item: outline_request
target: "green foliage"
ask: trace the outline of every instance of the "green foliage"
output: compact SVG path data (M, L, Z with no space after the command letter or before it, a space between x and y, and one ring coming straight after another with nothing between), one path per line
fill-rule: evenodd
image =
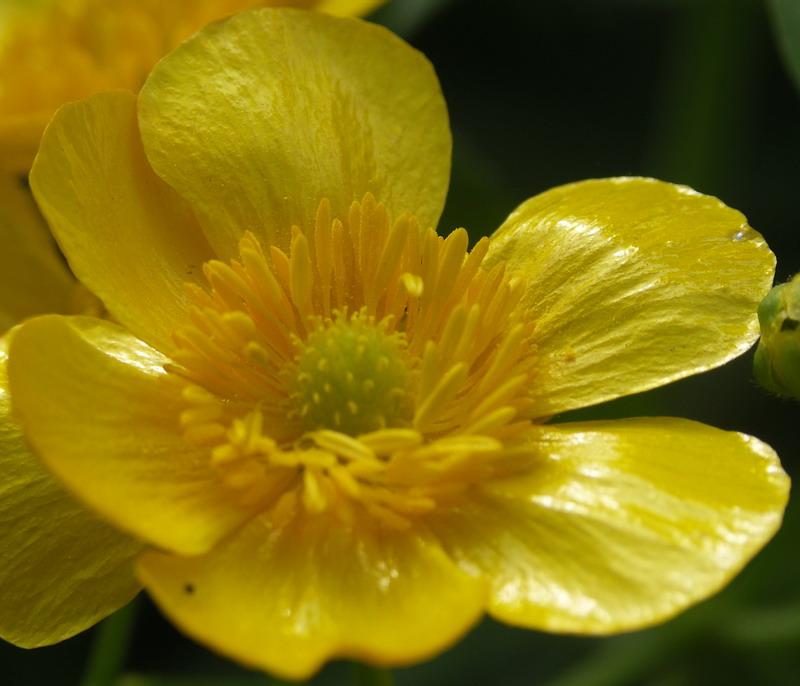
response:
M786 65L797 85L800 90L800 3L795 0L769 0L768 5L771 11L773 23Z

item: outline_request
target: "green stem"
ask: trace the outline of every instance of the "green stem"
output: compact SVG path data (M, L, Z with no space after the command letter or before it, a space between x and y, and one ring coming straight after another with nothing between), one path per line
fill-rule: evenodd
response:
M356 686L394 686L394 679L390 671L383 669L357 663L352 663L354 679Z
M748 118L757 99L753 90L756 86L754 63L761 53L759 21L763 16L762 4L756 0L738 0L734 2L701 1L676 5L677 15L672 33L671 58L660 88L661 100L658 104L646 162L648 172L666 180L688 184L707 193L720 193L722 187L736 180L733 176L741 166L740 155L747 139Z
M137 603L135 599L126 606L107 618L97 627L94 640L85 671L80 686L111 686L119 676L126 659L131 635L135 620L136 608Z

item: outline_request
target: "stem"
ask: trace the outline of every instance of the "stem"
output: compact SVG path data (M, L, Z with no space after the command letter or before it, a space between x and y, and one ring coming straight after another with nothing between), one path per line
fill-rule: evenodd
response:
M383 669L357 663L352 663L352 669L356 686L394 686L394 679L390 671Z
M661 95L650 143L647 165L654 175L669 181L687 183L704 192L720 194L722 185L730 184L740 164L740 155L747 137L748 118L756 101L754 61L761 53L759 23L763 13L760 1L739 0L735 2L699 2L682 4L672 33L671 60L660 90Z
M123 668L127 655L131 635L135 620L136 608L136 598L127 605L105 619L97 628L86 668L80 686L109 686L114 683Z

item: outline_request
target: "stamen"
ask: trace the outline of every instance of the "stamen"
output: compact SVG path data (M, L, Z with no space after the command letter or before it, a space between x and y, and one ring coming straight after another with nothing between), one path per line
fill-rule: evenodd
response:
M459 363L449 368L447 372L441 377L417 410L414 417L414 426L417 430L424 431L431 428L437 417L442 415L446 404L451 401L467 377L467 366L463 363Z
M331 276L333 268L332 258L332 234L330 202L325 198L320 204L317 212L315 226L315 245L317 269L320 279L319 285L322 296L322 313L325 318L331 318Z
M292 299L299 313L301 322L305 322L312 313L311 293L312 289L312 267L308 243L305 237L298 231L292 241L290 268L291 291Z
M210 289L186 283L186 291L194 305L186 325L172 336L177 349L169 373L181 385L185 407L176 418L188 442L209 448L209 460L225 486L245 504L269 508L276 527L286 524L301 507L311 513L329 513L349 527L359 517L370 516L379 526L405 528L443 503L452 503L477 482L528 464L533 458L519 447L507 448L504 442L531 424L524 416L537 365L531 341L534 327L519 306L525 284L507 277L501 263L487 273L480 267L490 243L484 238L469 252L467 234L462 228L441 239L432 229L421 230L414 215L403 214L392 223L385 208L368 194L343 217L333 217L329 201L320 202L313 227L292 227L289 253L261 243L250 231L240 240L239 257L227 264L214 259L202 267Z

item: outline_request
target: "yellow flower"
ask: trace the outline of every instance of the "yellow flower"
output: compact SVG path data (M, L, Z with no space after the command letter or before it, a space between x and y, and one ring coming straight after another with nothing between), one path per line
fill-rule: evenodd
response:
M97 91L112 88L124 88L137 91L152 68L160 58L204 25L239 11L261 6L294 6L342 14L363 13L380 3L376 0L10 0L0 17L0 145L3 166L28 172L46 124L63 103L84 98Z
M119 574L87 566L80 583L94 581L98 602L128 596L126 569L140 545L135 574L162 609L182 630L228 656L288 678L304 678L337 655L391 666L422 659L450 645L485 613L516 625L551 631L603 634L658 624L725 585L778 528L789 486L774 451L754 438L671 417L545 425L551 415L643 390L722 364L747 349L756 337L755 307L771 283L774 256L739 213L685 187L639 178L594 180L556 188L523 203L493 235L468 250L466 232L434 233L449 177L450 134L438 81L425 58L379 26L290 10L259 10L207 27L158 64L138 97L123 91L103 93L61 109L45 135L32 175L33 190L73 269L125 328L99 319L51 315L25 322L12 336L8 360L11 397L26 436L43 460L85 506L118 528ZM50 538L22 526L0 544L0 554L18 562L0 573L0 589L46 572L54 595L78 576L77 556L98 552L85 542L64 571ZM0 502L0 514L17 522L48 521L48 504L35 495ZM38 631L19 600L2 616L4 634L25 645ZM52 610L63 623L74 605L69 598ZM74 530L61 520L61 537Z
M65 268L42 221L21 186L19 176L27 175L46 125L62 103L82 99L95 92L115 87L138 91L156 61L203 25L241 10L261 6L291 6L317 9L337 14L363 13L380 4L380 0L4 0L0 12L0 208L0 268L4 286L0 293L0 333L27 316L48 312L92 313L97 304Z

